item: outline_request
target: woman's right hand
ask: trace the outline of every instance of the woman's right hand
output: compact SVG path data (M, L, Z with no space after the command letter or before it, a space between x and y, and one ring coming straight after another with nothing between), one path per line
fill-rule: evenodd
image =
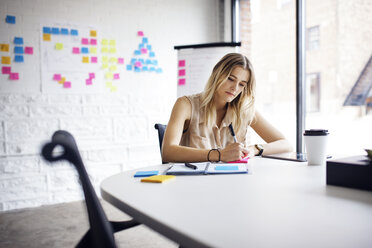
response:
M221 161L226 162L232 161L239 160L242 158L247 156L249 151L248 150L242 143L229 143L224 149L220 150L221 154Z

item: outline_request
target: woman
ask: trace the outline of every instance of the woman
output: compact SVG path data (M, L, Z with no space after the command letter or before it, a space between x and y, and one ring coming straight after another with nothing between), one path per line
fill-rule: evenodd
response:
M228 53L215 66L203 92L195 95L178 98L173 108L163 140L162 159L167 162L199 162L208 161L217 162L221 161L226 162L238 160L244 157L251 157L256 155L278 153L291 151L292 149L289 143L282 134L264 119L255 109L255 79L252 65L244 55L236 53ZM246 136L249 125L267 144L246 145ZM235 142L229 128L230 123L235 131L237 142Z

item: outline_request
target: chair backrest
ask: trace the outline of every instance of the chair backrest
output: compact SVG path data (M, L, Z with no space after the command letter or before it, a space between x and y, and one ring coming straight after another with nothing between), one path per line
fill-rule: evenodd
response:
M162 155L162 148L163 138L167 125L156 123L154 127L154 128L158 130L159 145L161 157ZM161 162L164 164L165 164L165 162Z
M83 188L89 221L91 234L88 241L90 243L89 247L116 247L114 236L114 231L105 214L87 174L75 141L72 135L66 131L59 130L54 133L52 137L52 141L44 145L42 149L42 156L47 160L51 162L62 160L67 160L75 166L78 172ZM53 150L58 146L63 147L63 152L54 157Z

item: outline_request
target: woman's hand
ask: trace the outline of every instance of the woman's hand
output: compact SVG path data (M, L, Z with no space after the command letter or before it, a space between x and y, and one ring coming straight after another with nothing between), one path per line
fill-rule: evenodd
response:
M249 156L249 149L248 149L241 143L229 143L225 148L220 151L221 153L221 161L226 162L232 161L239 160L244 157ZM253 152L253 157L254 155L254 150Z

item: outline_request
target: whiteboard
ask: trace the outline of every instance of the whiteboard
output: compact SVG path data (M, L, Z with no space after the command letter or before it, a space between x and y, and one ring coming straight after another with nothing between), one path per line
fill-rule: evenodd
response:
M237 52L241 43L211 43L209 44L190 45L182 46L176 46L175 48L178 52L177 93L177 97L199 93L203 91L209 77L215 64L227 53Z

